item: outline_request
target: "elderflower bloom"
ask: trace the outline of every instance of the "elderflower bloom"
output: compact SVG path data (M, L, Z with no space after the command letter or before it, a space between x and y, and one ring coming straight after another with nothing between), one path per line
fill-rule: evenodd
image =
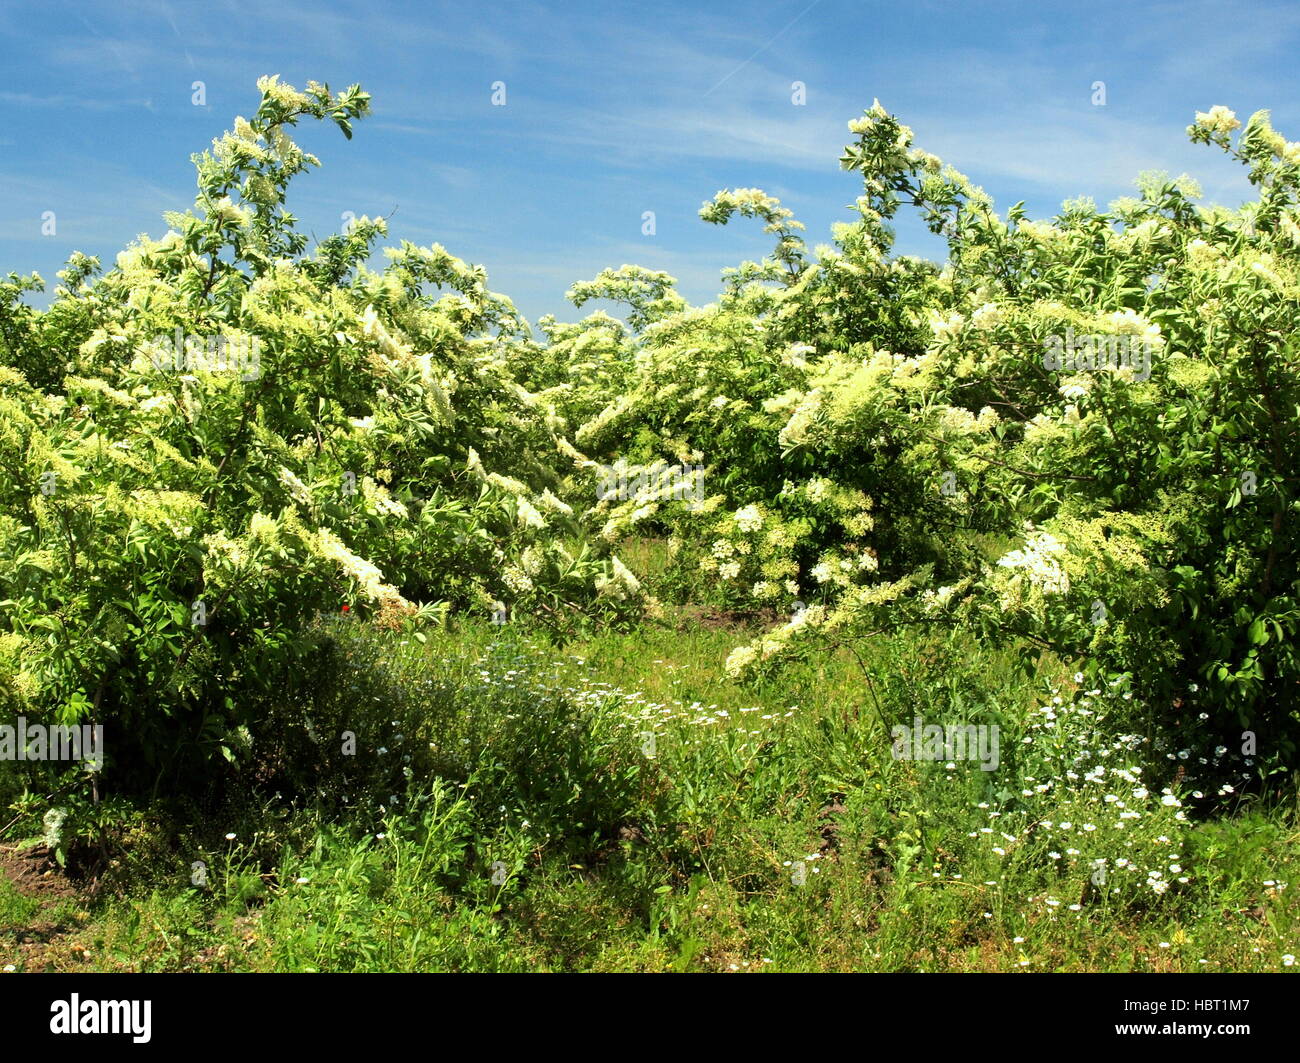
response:
M1022 550L1013 550L998 560L997 564L1003 568L1024 569L1031 583L1047 594L1063 594L1069 591L1069 579L1058 559L1065 551L1065 545L1049 533L1040 531L1028 537Z
M737 678L751 665L757 660L758 654L752 647L742 646L734 650L728 655L724 667L727 674L733 678Z
M994 303L985 303L973 312L971 319L972 326L979 331L987 331L997 326L1003 320L1003 309Z
M955 311L945 316L936 311L931 311L930 318L930 324L936 340L941 342L949 339L958 334L965 323L965 318L961 313Z
M1215 105L1207 112L1196 112L1196 125L1209 131L1227 134L1240 127L1241 123L1233 111L1221 105Z

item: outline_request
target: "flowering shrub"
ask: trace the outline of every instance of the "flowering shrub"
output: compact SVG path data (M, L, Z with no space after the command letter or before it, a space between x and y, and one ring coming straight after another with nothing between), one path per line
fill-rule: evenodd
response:
M535 619L562 630L588 620L630 621L655 602L614 549L631 535L666 533L671 557L665 585L729 606L773 608L790 619L728 659L734 676L815 647L909 625L945 625L1078 659L1097 687L1125 675L1134 694L1126 730L1169 729L1181 711L1206 712L1209 748L1267 733L1256 766L1267 772L1293 762L1300 614L1294 454L1300 425L1295 319L1300 287L1300 152L1257 113L1244 126L1223 107L1199 115L1189 134L1243 162L1261 198L1237 211L1201 206L1192 180L1147 174L1105 213L1080 198L1049 222L1029 220L1018 204L1001 215L969 179L913 144L913 133L877 103L853 123L841 164L864 180L854 223L835 226L833 245L807 249L791 212L757 189L722 190L699 211L710 224L755 217L777 238L772 255L731 270L716 304L688 307L668 275L627 265L572 286L573 303L612 298L630 307L626 324L598 312L573 325L544 318L540 343L507 299L488 290L485 273L436 246L388 248L382 272L366 265L386 223L364 217L310 252L285 205L290 181L318 162L288 137L300 119L333 120L346 135L370 105L360 87L296 89L265 77L258 109L196 159L200 196L160 240L141 238L101 277L97 261L75 255L49 312L35 313L20 302L41 281L12 274L0 292L0 703L6 711L119 724L117 751L152 781L180 746L234 758L246 711L240 685L272 688L283 669L313 650L306 622L345 605L387 627L412 628L457 609ZM907 204L949 245L944 267L893 253L892 219ZM600 489L607 468L691 465L691 492L657 481L625 493Z
M237 759L254 689L275 689L287 668L313 651L310 618L346 607L387 627L415 626L457 608L488 612L493 602L562 626L583 615L617 618L639 613L642 596L635 579L605 552L574 544L579 523L555 492L563 487L564 417L518 382L499 350L526 329L509 301L487 290L484 274L436 246L389 249L382 274L363 265L386 225L365 218L309 253L285 206L288 182L317 161L293 144L287 129L305 118L333 120L347 136L369 99L357 86L336 94L312 82L304 93L266 77L258 110L196 158L200 189L194 212L167 215L171 230L159 241L141 237L103 277L92 259L73 261L50 311L37 316L14 303L34 282L14 278L0 293L6 330L0 372L0 703L6 711L105 724L108 737L106 772L120 787L153 786L190 757ZM231 371L228 359L158 359L159 337L177 336L184 351L257 351Z
M1198 115L1190 137L1219 146L1247 166L1261 199L1236 211L1200 206L1194 181L1144 173L1138 191L1101 212L1087 199L1070 201L1051 223L1028 221L1018 204L999 217L985 193L933 156L912 148L912 133L877 105L849 126L857 137L841 162L865 178L858 223L836 229L836 245L808 258L776 203L751 189L722 194L701 213L718 222L737 212L762 215L781 236L776 257L738 272L716 307L681 312L647 328L640 386L597 421L602 446L649 423L707 456L718 514L764 504L778 525L795 517L809 520L784 579L825 596L825 612L799 616L731 660L736 674L828 635L844 640L911 623L963 624L991 639L1012 638L1082 660L1096 682L1127 675L1134 691L1132 727L1146 714L1167 728L1179 705L1207 710L1217 743L1241 743L1244 732L1269 731L1264 773L1293 761L1300 675L1296 472L1288 457L1300 434L1296 318L1300 157L1259 112L1231 142L1239 123L1225 108ZM686 515L672 525L678 556L765 601L775 580L741 557L725 523ZM887 255L893 237L887 223L906 201L949 243L949 263L941 270Z

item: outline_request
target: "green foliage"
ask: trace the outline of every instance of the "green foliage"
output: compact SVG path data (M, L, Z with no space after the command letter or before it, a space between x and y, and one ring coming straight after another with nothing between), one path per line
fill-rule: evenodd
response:
M156 893L143 910L164 924L218 908L228 923L157 945L139 909L117 928L119 952L168 969L195 965L259 905L272 944L223 954L229 966L311 969L518 969L520 941L540 965L691 967L721 948L779 952L791 967L891 958L911 970L943 965L948 928L1056 920L1055 908L1119 922L1210 911L1223 894L1171 869L1199 847L1187 815L1297 767L1300 595L1296 454L1300 441L1300 152L1259 112L1244 125L1221 106L1198 116L1189 134L1243 164L1260 197L1238 210L1202 206L1191 178L1149 173L1105 211L1079 198L1046 223L994 204L877 103L854 122L841 164L864 181L852 221L810 251L791 212L757 188L722 190L699 211L712 224L756 217L777 240L772 255L729 271L716 303L689 307L667 274L626 265L572 285L570 300L625 303L626 324L605 313L530 326L476 265L404 241L374 262L387 222L363 217L311 249L288 209L290 183L318 163L288 136L301 120L333 121L348 138L370 105L362 90L261 79L259 108L198 156L196 205L120 253L111 269L76 254L47 312L23 303L44 281L12 272L0 285L0 721L103 725L108 758L101 771L60 764L0 764L0 787L23 839L70 865L112 866L111 835L164 792L210 826L183 841L221 869L219 889ZM653 594L775 625L712 634L690 684L650 698L540 661L520 632L598 642L627 667L673 616ZM887 758L888 733L917 712L1004 728L1003 777ZM909 206L948 246L942 266L894 254L894 221ZM870 928L851 957L811 943L827 926ZM839 683L811 713L780 708L830 669ZM604 919L626 930L610 957L580 955ZM791 863L842 868L789 897ZM448 637L476 644L478 656L429 656ZM1075 689L1043 673L1067 661ZM993 891L930 888L949 877ZM239 818L234 845L214 823ZM611 468L632 486L605 492Z
M608 551L565 547L577 522L559 497L555 454L568 445L560 415L517 383L497 349L525 328L508 301L487 290L484 275L441 249L402 244L381 274L363 265L385 223L366 219L310 254L285 205L290 180L317 161L295 146L285 130L304 118L331 119L345 131L368 110L368 97L355 87L336 95L314 83L302 94L269 77L257 112L195 159L200 188L194 211L167 217L173 229L161 240L140 239L107 275L88 285L89 260L73 263L53 308L43 316L14 307L15 297L35 283L16 279L1 292L10 369L0 366L0 601L0 696L8 712L46 721L103 723L108 735L107 785L139 792L231 760L259 700L315 652L310 621L345 606L388 627L421 626L455 608L489 611L497 600L563 628L576 618L634 615L640 598L631 583L612 594ZM50 360L39 353L49 334L80 337L54 387ZM435 299L425 287L451 289Z
M755 189L720 194L701 214L718 223L738 213L763 217L786 251L735 278L717 305L664 318L645 329L635 377L575 438L594 452L643 459L699 454L707 467L708 500L691 506L642 496L616 507L602 531L611 540L642 527L668 529L682 587L691 568L715 580L719 604L775 605L791 620L731 658L735 674L829 638L852 641L906 625L961 624L989 639L1048 647L1082 662L1098 681L1126 675L1135 694L1131 727L1169 729L1188 707L1211 714L1215 743L1237 746L1268 733L1258 764L1263 775L1294 765L1300 661L1294 647L1300 613L1294 451L1300 439L1300 365L1295 338L1300 155L1256 114L1234 148L1228 135L1239 123L1223 108L1198 117L1192 139L1215 142L1248 167L1262 199L1235 212L1198 206L1191 179L1142 174L1139 198L1120 200L1105 214L1083 198L1066 204L1052 224L1027 221L1019 204L999 218L983 191L912 143L912 133L877 104L854 123L842 164L864 176L859 220L809 262L791 235L790 213ZM950 247L943 270L890 254L893 218L908 203Z

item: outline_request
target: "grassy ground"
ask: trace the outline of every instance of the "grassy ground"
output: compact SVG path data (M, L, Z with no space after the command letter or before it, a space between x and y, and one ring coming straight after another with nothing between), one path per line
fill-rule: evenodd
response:
M665 622L554 647L510 627L458 624L424 642L336 621L337 675L308 698L278 709L238 782L189 811L141 812L117 831L97 890L53 870L29 823L16 827L0 852L0 967L22 970L1165 971L1284 969L1300 949L1296 807L1145 786L1175 749L1163 750L1108 723L1122 718L1123 691L1081 691L1067 665L1046 659L1027 677L1009 656L949 635L896 635L852 653L828 651L761 684L742 687L726 680L721 662L755 627L695 609L670 609ZM924 719L1000 726L1000 765L894 759L887 727ZM301 800L282 797L295 753L275 743L302 724L318 741ZM355 756L341 752L343 731L356 734Z

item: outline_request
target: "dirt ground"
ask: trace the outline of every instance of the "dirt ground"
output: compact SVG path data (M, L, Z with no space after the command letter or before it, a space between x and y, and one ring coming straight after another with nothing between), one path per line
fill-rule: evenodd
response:
M0 845L0 973L5 973L11 965L17 972L86 970L89 954L78 939L78 931L86 917L79 891L62 873L45 847L19 849Z

